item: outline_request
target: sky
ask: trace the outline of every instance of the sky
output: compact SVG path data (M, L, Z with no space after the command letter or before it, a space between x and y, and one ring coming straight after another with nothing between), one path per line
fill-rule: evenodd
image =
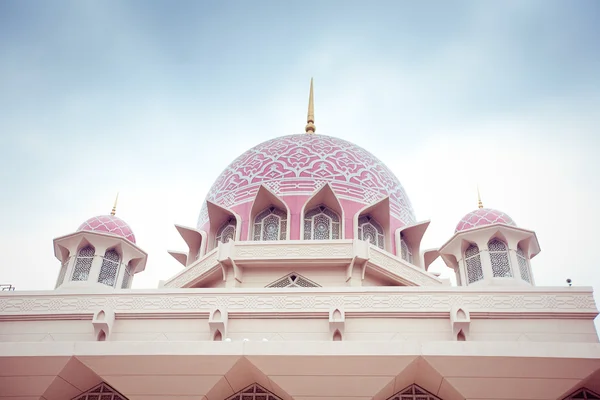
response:
M438 247L451 237L461 216L476 208L478 184L484 205L507 212L519 226L536 231L542 251L531 263L538 286L565 286L569 277L575 286L593 286L600 304L600 264L597 256L600 182L600 3L594 0L448 1L227 1L59 1L9 0L0 2L0 172L2 220L0 227L0 283L14 284L18 290L53 289L60 265L53 255L52 239L72 232L89 217L109 213L116 193L120 193L117 215L131 224L139 246L150 254L146 270L135 277L133 288L154 288L183 268L166 251L186 248L173 224L195 226L204 196L221 171L243 151L266 140L304 131L310 77L314 77L316 132L352 141L376 155L398 176L412 201L418 220L432 220L424 239L424 248ZM453 274L438 260L431 268L447 277Z

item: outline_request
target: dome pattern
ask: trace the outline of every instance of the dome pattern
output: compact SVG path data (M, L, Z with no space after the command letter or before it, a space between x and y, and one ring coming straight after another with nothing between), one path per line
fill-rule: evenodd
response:
M504 224L512 226L516 226L516 224L512 219L512 218L505 213L498 210L487 208L480 208L465 215L456 226L455 233L482 226L494 224Z
M118 217L111 215L103 215L101 216L92 217L79 226L78 231L89 231L113 234L124 238L135 244L136 242L133 232L128 224Z
M383 163L370 153L360 147L342 139L321 135L296 134L280 137L264 142L245 152L231 163L219 176L208 193L207 200L228 208L252 200L257 192L260 185L264 185L276 194L283 197L289 195L310 195L317 189L329 183L339 198L366 204L370 204L386 196L390 197L391 215L406 225L416 221L410 201L398 179ZM208 220L205 201L197 224L200 229Z

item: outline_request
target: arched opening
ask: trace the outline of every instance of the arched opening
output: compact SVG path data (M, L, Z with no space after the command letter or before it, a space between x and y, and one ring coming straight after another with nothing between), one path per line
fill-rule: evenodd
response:
M480 255L479 249L476 244L470 244L468 248L464 251L464 259L465 263L468 282L470 284L478 281L483 279L483 273Z
M384 231L381 225L373 218L369 215L365 215L360 217L358 221L358 239L366 241L373 245L378 247L384 249L385 244L385 240Z
M511 271L508 250L508 245L499 239L495 238L488 242L488 250L490 258L493 273L493 277L512 277L512 273Z
M463 331L461 330L460 330L457 335L457 341L466 341L466 337Z
M220 320L222 316L221 311L217 309L214 313L213 315L213 319L216 320Z
M517 253L517 258L519 266L520 275L522 280L531 283L531 278L529 261L525 253L520 245L518 245L516 255Z
M222 336L222 332L221 334L220 330L216 330L216 331L213 337L213 341L221 341L223 340Z
M121 286L121 289L126 289L130 287L132 280L133 273L134 269L133 261L130 261L125 269Z
M333 341L342 341L342 336L339 330L336 329L336 330L333 335Z
M403 234L401 232L401 239L400 243L401 251L401 258L406 261L412 264L413 262L413 255L411 250L406 240L405 239Z
M340 321L342 320L342 316L340 311L337 308L333 313L333 320L336 321Z
M254 241L263 241L284 240L286 239L287 225L287 213L271 205L254 217L253 238Z
M467 319L466 314L463 309L458 309L457 314L457 319L461 320L465 320Z
M118 252L114 249L106 250L103 260L100 272L98 278L98 282L111 287L114 287L115 284L120 263L120 256Z
M106 341L106 334L104 330L101 330L98 335L97 340L98 341Z
M338 214L326 206L322 204L305 213L304 220L304 240L325 240L340 239L341 235L341 229L340 218Z
M72 276L71 281L88 281L90 271L92 266L93 260L95 254L95 250L93 246L87 245L79 250L76 259L75 265Z
M97 315L97 320L101 321L105 319L105 313L104 311L100 311Z
M236 217L230 217L224 224L220 226L216 233L216 243L218 244L219 242L226 243L231 240L235 240L236 232Z

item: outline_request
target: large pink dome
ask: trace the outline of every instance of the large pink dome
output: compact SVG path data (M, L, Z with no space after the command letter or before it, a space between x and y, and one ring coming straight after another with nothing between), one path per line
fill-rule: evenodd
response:
M504 224L512 226L517 226L510 216L503 212L498 210L487 208L480 208L469 213L462 218L456 227L455 232L459 232L477 227L495 224Z
M219 176L208 193L206 199L224 207L231 208L243 203L252 201L260 186L264 185L279 196L284 198L290 195L311 195L317 189L329 182L338 198L367 205L388 195L390 203L390 214L403 225L414 223L416 219L409 199L397 178L382 162L363 148L341 139L322 135L297 134L277 138L264 142L248 150L232 162ZM205 202L199 217L198 225L199 229L209 220Z
M121 219L113 215L102 215L100 216L92 217L79 226L78 231L89 231L113 234L124 238L135 244L136 242L133 232L128 224Z

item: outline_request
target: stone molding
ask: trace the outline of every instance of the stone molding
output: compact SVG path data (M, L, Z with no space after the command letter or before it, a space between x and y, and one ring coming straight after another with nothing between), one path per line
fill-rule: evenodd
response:
M219 262L225 255L238 266L245 266L274 263L302 263L311 264L344 262L350 264L353 259L361 255L357 253L356 247L351 239L346 240L316 241L291 241L259 242L245 241L222 244L164 283L164 288L179 288L190 287L221 267ZM366 268L373 268L384 273L394 280L408 286L435 286L443 284L442 280L417 267L410 265L401 259L374 246L369 245L369 262Z
M346 317L440 317L447 317L454 306L468 308L472 318L558 318L593 319L598 313L591 288L510 288L487 290L466 290L462 288L443 288L437 289L406 287L353 288L267 289L242 289L228 290L224 289L136 290L125 290L103 293L18 292L9 294L0 294L0 320L90 319L96 310L106 308L114 309L117 319L134 315L140 318L167 318L206 317L216 307L228 311L230 318L249 316L271 318L292 318L302 316L326 318L331 307L343 307Z

